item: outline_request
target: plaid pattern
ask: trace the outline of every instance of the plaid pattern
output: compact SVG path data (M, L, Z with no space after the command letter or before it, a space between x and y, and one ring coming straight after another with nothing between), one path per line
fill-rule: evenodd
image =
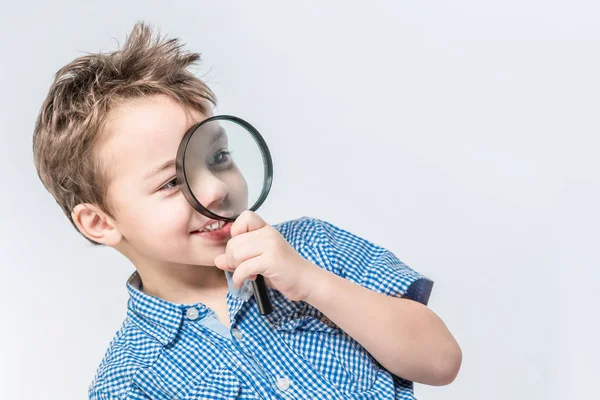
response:
M89 399L142 399L414 399L412 383L390 374L360 345L318 310L304 302L292 302L275 290L268 288L274 311L268 316L260 316L255 303L250 280L246 281L240 291L231 286L231 273L226 273L230 285L227 300L231 326L230 331L216 319L214 312L202 304L175 304L147 295L140 290L140 278L135 272L126 284L130 294L126 319L110 345L89 388ZM273 225L303 257L325 269L370 289L391 296L406 296L427 305L433 282L404 264L389 251L325 221L307 216Z

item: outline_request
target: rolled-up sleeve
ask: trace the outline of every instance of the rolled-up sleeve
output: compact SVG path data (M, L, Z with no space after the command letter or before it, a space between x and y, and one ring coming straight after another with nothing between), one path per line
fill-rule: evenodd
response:
M311 218L317 232L314 237L313 246L322 267L342 277L350 280L364 287L383 294L396 297L405 297L421 303L427 306L434 282L427 277L417 272L402 262L390 251L350 232L328 222L315 218Z

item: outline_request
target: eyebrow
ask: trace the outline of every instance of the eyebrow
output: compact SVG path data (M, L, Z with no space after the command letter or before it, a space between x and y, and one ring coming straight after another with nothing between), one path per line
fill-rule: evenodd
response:
M177 161L175 159L171 159L161 164L155 168L145 175L143 179L147 180L162 172L167 169L173 167ZM209 146L213 144L222 138L226 135L226 133L223 127L219 125L219 128L216 134L210 141L207 146Z
M153 177L165 170L175 165L175 160L168 160L151 171L144 176L143 180L148 180Z

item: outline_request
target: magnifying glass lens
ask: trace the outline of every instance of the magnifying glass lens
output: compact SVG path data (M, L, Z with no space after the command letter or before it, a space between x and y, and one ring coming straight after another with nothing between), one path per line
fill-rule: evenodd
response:
M260 144L245 127L231 120L224 119L210 121L199 126L192 134L186 148L184 165L185 179L191 193L200 205L220 217L234 219L246 209L255 209L265 186L268 171Z

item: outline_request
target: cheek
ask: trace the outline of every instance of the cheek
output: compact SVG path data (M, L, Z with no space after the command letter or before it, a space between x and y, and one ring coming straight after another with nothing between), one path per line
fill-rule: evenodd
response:
M229 189L230 193L230 198L236 206L237 210L245 209L251 206L248 202L248 185L251 184L257 186L258 182L250 181L252 182L248 183L245 178L237 168L229 174L226 178L226 183ZM253 190L258 190L259 188L254 186ZM259 183L262 185L262 182Z
M138 217L143 221L142 226L155 237L161 240L170 241L176 239L181 239L182 235L189 235L190 207L181 193L175 193L173 197L161 198L157 197L148 204L145 211Z
M190 207L186 205L186 201L180 193L176 193L171 197L162 197L158 196L138 200L135 204L131 203L127 204L124 208L126 211L125 216L122 220L122 229L124 236L130 240L133 244L153 246L164 246L169 243L178 241L184 236L189 234Z
M182 235L188 236L189 232L190 212L189 207L181 194L182 199L163 199L164 203L160 207L156 207L154 214L148 214L153 233L158 237L165 239L163 240L181 239ZM180 196L178 193L176 196Z
M252 206L254 204L249 204L249 201L253 202L257 199L249 199L248 196L249 192L248 188L248 184L244 178L241 175L236 187L237 195L236 195L239 199L240 206L246 209ZM257 190L259 188L252 188Z

